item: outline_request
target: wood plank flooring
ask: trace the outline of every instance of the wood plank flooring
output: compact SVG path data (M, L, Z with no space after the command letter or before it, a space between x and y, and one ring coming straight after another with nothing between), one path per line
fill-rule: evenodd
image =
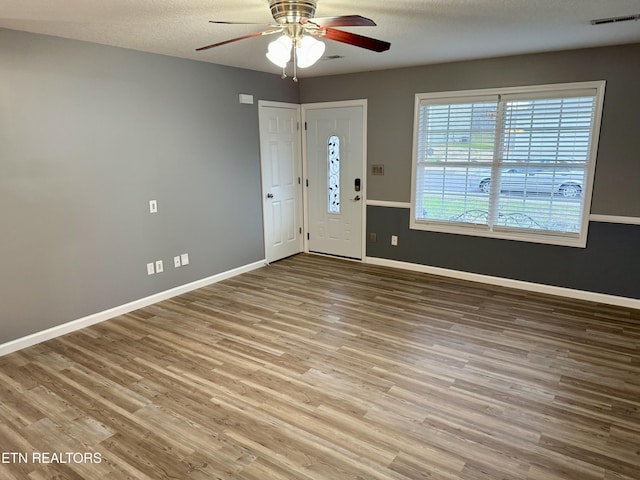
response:
M640 480L640 311L576 301L315 256L300 255L0 358L0 479L135 479L356 480L456 479L553 480ZM51 464L41 459L54 454L87 453L90 462L69 456ZM24 462L11 453L29 456Z

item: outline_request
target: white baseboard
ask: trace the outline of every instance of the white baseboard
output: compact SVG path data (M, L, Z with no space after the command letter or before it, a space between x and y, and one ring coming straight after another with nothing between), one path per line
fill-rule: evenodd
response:
M424 265L372 257L366 257L364 261L369 264L409 270L424 273L437 275L476 282L534 292L612 305L636 309L640 309L640 300L636 299L566 288L485 275Z
M250 264L180 286L116 307L56 326L0 345L0 356L8 354L28 347L104 321L159 302L224 280L256 269L266 265L266 260L260 261Z

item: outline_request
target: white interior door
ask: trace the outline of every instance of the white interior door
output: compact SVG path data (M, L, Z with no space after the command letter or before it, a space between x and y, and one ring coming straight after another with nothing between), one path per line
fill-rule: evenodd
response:
M294 105L259 101L259 118L260 136L265 252L266 262L273 262L300 252L303 250L302 236L303 219L301 173L302 169L301 148L301 140L299 128L299 105Z
M363 228L365 189L365 101L357 101L326 104L303 105L306 129L306 156L308 172L308 251L357 259L362 259L364 248Z

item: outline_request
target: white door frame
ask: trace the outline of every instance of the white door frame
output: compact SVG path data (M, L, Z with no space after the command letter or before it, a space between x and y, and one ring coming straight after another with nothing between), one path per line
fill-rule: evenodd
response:
M262 160L263 153L262 150L262 135L260 132L259 144L260 142L260 153L261 203L263 218L263 245L265 258L265 262L269 263L267 241L267 227L264 197L266 194L263 183ZM301 119L301 109L299 104L262 100L258 100L258 114L260 117L260 107L291 108L297 111L298 135L304 139ZM303 159L303 151L302 143L298 141L299 149L297 154L300 164L299 163L301 179L305 178ZM304 202L304 198L299 199L302 203L299 211L303 218L303 222L306 222L306 210ZM301 238L306 237L303 232L300 236L298 251L303 251L304 245ZM305 189L301 188L304 196ZM306 229L306 226L302 228Z
M367 152L367 99L358 99L354 100L325 102L302 104L302 125L306 125L307 111L314 109L348 107L353 107L362 106L362 111L363 143L362 148L363 156L361 180L361 208L362 228L361 232L362 252L361 259L353 261L364 262L366 257L366 214L367 192L367 161L368 157ZM304 213L303 217L304 227L304 252L309 253L309 242L308 238L309 226L309 220L308 177L309 166L308 168L307 141L305 128L301 128L302 142L302 157L303 161L302 170L304 180L303 191L303 205Z

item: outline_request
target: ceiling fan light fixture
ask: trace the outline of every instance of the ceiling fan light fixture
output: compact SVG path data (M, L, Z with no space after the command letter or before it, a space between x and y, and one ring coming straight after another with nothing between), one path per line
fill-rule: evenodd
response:
M376 26L373 20L357 15L347 15L328 17L315 17L317 0L267 0L276 24L267 29L198 48L195 51L202 51L239 41L251 38L279 33L280 37L268 44L266 58L271 62L282 69L282 79L287 78L287 66L293 56L293 80L297 82L297 69L310 67L323 57L325 50L325 45L318 37L358 47L376 52L382 52L390 49L391 43L342 30L333 27L347 27ZM243 24L243 22L234 22L210 20L210 23L221 24Z
M269 43L268 47L268 51L265 56L273 63L283 69L291 59L291 51L293 43L292 39L286 35L282 35L276 40Z
M322 56L325 50L325 44L310 36L303 36L298 43L296 47L297 66L300 68L306 68L316 63Z

